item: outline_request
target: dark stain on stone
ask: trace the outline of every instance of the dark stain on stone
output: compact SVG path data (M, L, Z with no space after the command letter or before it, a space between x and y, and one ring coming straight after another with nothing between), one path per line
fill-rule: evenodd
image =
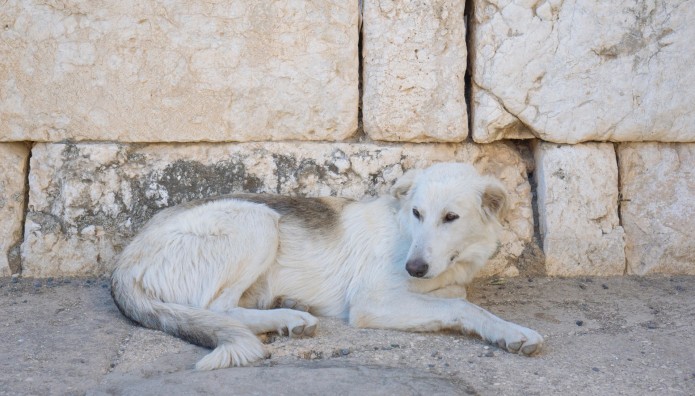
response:
M244 191L255 192L261 191L263 187L263 181L259 178L255 176L249 175L248 174L244 181L242 190Z
M41 212L32 212L27 215L27 219L34 223L42 225L41 226L42 233L65 234L67 230L65 226L62 222L60 218L49 213Z
M204 165L198 162L179 160L166 167L156 182L164 187L176 203L207 196L223 194L241 190L248 186L261 186L263 182L247 174L244 164L239 161L230 160L208 165ZM256 192L255 188L249 192Z
M383 174L381 171L377 171L379 172L369 174L369 184L372 186L384 183Z
M622 57L634 57L633 66L633 70L638 70L643 64L647 63L663 49L672 43L664 39L674 32L672 29L666 26L670 18L669 17L657 19L657 8L662 6L657 3L654 8L650 8L648 4L644 3L638 3L636 7L628 8L626 11L632 14L634 18L634 22L632 26L625 26L625 32L615 44L591 50L598 56L607 60L611 60Z
M339 173L339 169L337 167L334 163L327 163L326 165L330 173L331 172L335 174L337 174Z
M17 274L21 272L22 267L20 250L22 241L20 240L8 249L7 254L7 258L9 267L12 274Z
M121 145L114 161L102 164L96 168L84 165L88 156L82 152L79 145L66 144L62 154L65 160L59 176L54 181L48 192L54 202L63 202L62 192L64 184L71 180L79 180L86 185L104 182L104 173L108 172L115 173L120 184L129 186L108 191L112 196L114 213L105 213L100 205L94 205L88 188L81 188L79 197L74 197L70 204L72 209L79 208L81 213L73 218L70 225L62 224L60 218L52 215L48 212L30 212L28 216L42 227L43 232L67 234L69 228L76 227L78 230L88 226L102 227L106 232L119 236L112 240L118 250L121 246L122 238L128 238L134 235L153 215L166 207L201 198L222 195L240 191L257 192L263 188L263 180L248 173L242 161L235 157L209 165L194 161L179 160L170 164L162 170L154 170L142 176L130 176L122 164L128 163L130 167L147 168L147 156L136 151L138 146L130 145ZM123 196L126 189L131 196ZM159 192L167 196L162 197Z
M300 164L297 170L297 179L300 180L307 177L314 176L321 180L326 178L326 172L324 167L320 166L313 160L303 160Z
M292 180L296 181L300 189L305 186L312 177L319 181L326 181L329 177L328 171L334 174L337 174L337 169L334 165L335 171L327 170L326 164L318 164L314 159L304 158L299 161L295 158L279 154L273 154L272 156L276 166L276 177L277 175L276 193L279 194L286 192L286 186L291 184ZM337 192L331 188L331 195L335 196Z
M145 163L146 159L145 155L141 153L128 153L127 157L129 162L141 163Z
M546 276L547 274L545 266L545 256L542 249L539 245L538 240L534 237L533 241L526 243L523 251L519 257L509 264L515 264L521 275L538 277L536 276Z
M73 160L79 158L80 154L80 151L76 144L72 143L67 143L62 153L63 157L66 161Z
M236 158L209 165L205 165L195 161L189 161L179 160L169 165L161 172L153 172L141 179L133 181L132 191L133 197L133 210L131 214L134 228L138 228L146 221L163 208L159 196L147 195L153 185L159 186L167 193L166 206L171 206L208 197L222 196L237 191L258 192L263 186L263 181L258 177L248 174L244 164Z
M276 193L280 194L282 191L282 186L287 184L287 181L294 178L294 172L297 168L297 164L296 159L292 157L279 154L273 154L272 157L276 166L276 177L277 175Z

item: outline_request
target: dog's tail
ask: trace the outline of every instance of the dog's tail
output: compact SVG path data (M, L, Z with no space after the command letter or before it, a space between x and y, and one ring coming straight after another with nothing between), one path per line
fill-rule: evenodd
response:
M195 369L200 370L210 370L232 366L241 366L264 357L265 353L261 342L244 324L224 315L207 310L184 305L164 302L151 297L138 285L126 276L125 280L118 268L112 276L112 283L111 294L119 310L127 317L145 327L164 331L194 344L215 349L196 364Z

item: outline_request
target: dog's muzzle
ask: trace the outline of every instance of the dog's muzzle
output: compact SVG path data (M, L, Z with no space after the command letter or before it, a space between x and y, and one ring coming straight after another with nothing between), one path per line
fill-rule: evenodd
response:
M429 266L424 260L420 258L409 260L406 264L406 270L411 276L421 278L425 276L429 268Z

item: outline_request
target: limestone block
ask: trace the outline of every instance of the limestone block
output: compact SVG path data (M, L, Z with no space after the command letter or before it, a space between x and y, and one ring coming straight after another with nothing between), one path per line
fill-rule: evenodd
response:
M537 1L515 0L475 0L472 21L472 88L474 101L487 100L486 108L472 107L473 137L476 142L489 142L497 139L517 137L519 125L526 127L522 137L532 135L547 141L562 143L574 143L586 141L644 141L695 142L695 114L692 110L695 102L695 68L683 59L695 59L695 47L692 42L695 32L695 0L595 2L572 0L543 0Z
M95 275L110 272L115 256L146 221L162 208L199 198L241 191L310 196L340 196L356 198L387 192L392 184L406 169L426 166L435 161L460 161L473 163L481 172L499 177L510 192L510 212L504 224L499 254L485 267L485 274L518 274L517 259L532 242L533 226L530 191L525 164L515 147L502 143L481 146L472 144L454 145L383 145L369 144L289 143L199 144L192 145L162 144L141 145L80 143L76 144L37 144L31 154L30 197L22 253L24 274L32 276Z
M618 209L618 172L614 148L611 143L590 143L571 146L548 143L540 143L535 146L536 173L540 229L546 261L547 274L561 276L592 275L622 275L625 269L624 230L619 224Z
M472 90L472 98L471 115L472 127L474 132L473 136L476 141L482 143L487 143L504 139L531 139L535 137L533 133L525 124L505 110L498 99L493 96L487 91L473 85Z
M618 145L618 154L621 179L621 217L626 236L626 252L628 273L635 274L658 273L695 275L695 171L695 144L630 143Z
M20 269L19 254L19 246L22 236L22 225L26 188L25 184L29 152L29 148L25 144L15 143L2 143L0 147L0 276L8 276L14 273L18 273Z
M365 132L373 139L377 140L422 142L427 141L440 141L453 142L466 140L468 134L464 79L467 61L466 38L466 28L463 14L466 0L407 1L375 0L364 2L363 35L363 119Z
M38 141L85 140L107 140L129 142L239 141L288 139L335 140L346 138L356 132L358 107L358 13L356 1L321 0L299 1L173 1L151 0L94 1L76 0L60 1L8 0L1 3L0 23L0 141L25 140Z

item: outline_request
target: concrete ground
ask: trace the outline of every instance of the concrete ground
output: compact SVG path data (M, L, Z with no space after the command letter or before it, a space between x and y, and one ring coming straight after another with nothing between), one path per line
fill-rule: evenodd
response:
M271 336L266 340L271 357L250 367L196 373L191 366L207 352L163 333L137 327L121 316L111 300L106 279L66 279L44 280L0 278L0 395L90 394L94 395L255 394L299 395L446 394L519 395L551 394L596 395L622 394L695 395L695 277L621 277L565 279L535 278L480 280L470 289L470 300L509 320L534 328L546 337L546 346L541 355L529 358L510 354L472 337L449 333L424 334L351 328L339 320L322 318L315 338L301 339Z

